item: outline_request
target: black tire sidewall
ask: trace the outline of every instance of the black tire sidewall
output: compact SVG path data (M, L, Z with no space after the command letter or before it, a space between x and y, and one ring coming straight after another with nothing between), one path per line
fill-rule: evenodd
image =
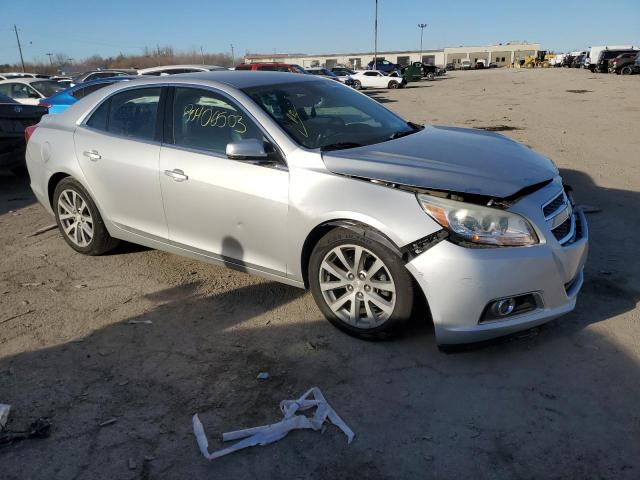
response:
M344 228L337 228L326 234L315 246L309 261L309 286L315 301L322 313L334 326L351 335L361 338L374 340L387 338L396 332L399 326L411 318L415 294L413 281L401 258L393 251L381 243L369 237ZM380 325L369 329L357 328L346 323L333 313L325 301L320 288L319 281L320 266L327 253L335 247L346 244L359 245L371 251L384 262L393 278L396 289L396 302L393 313L389 319Z
M67 177L60 181L57 185L54 191L52 205L57 225L65 241L71 248L80 253L87 255L100 255L110 250L116 246L118 241L110 236L95 203L92 198L80 182L70 177ZM79 194L85 201L87 205L93 220L93 236L91 242L85 247L79 246L72 242L65 233L61 222L59 218L58 207L58 199L64 190L72 190Z
M354 89L358 90L362 89L362 85L360 81L359 80L355 80L354 83Z

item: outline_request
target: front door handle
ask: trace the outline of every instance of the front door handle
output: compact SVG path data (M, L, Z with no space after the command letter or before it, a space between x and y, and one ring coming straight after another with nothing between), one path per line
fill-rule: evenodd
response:
M164 171L165 175L169 176L169 177L173 178L174 181L179 182L186 181L189 177L185 174L183 170L179 169L176 169L172 170L166 170Z
M98 161L96 160L101 159L101 155L95 150L91 150L89 151L85 151L84 150L83 155L87 157L91 160L94 161Z

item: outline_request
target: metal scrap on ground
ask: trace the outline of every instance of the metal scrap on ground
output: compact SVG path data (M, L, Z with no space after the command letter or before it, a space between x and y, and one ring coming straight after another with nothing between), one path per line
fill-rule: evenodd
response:
M259 445L266 445L281 440L292 430L299 429L307 429L320 430L327 418L335 425L342 430L347 437L350 444L354 437L353 432L327 402L318 387L313 387L297 400L283 400L280 404L280 408L284 416L281 421L273 424L224 433L222 437L222 441L242 440L232 446L210 453L208 449L208 441L201 422L195 413L192 419L194 432L199 448L206 459L212 460L247 447ZM316 407L315 414L310 417L295 414L299 412Z

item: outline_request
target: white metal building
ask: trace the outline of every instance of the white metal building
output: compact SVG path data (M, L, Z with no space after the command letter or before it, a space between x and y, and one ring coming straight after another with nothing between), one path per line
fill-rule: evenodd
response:
M536 43L516 42L509 42L504 44L480 46L447 47L443 49L432 49L404 51L381 51L377 53L378 58L402 65L406 65L416 61L441 66L451 63L459 63L463 59L468 59L473 63L482 58L488 63L495 62L500 66L507 66L519 60L523 60L526 55L534 55L540 50L540 44ZM299 65L305 67L325 66L331 68L337 65L349 66L356 69L365 68L368 63L373 60L374 52L362 52L358 53L342 53L311 55L303 54L247 54L244 58L244 63L273 62L281 62Z

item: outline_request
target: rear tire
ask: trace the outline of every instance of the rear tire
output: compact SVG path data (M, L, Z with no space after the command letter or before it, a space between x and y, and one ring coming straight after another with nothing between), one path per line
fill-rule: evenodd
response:
M309 263L309 284L316 303L325 317L335 326L344 332L362 339L375 340L388 338L396 331L398 327L411 317L415 298L414 283L401 258L388 247L370 237L342 228L337 228L326 234L314 247Z
M632 74L633 70L631 66L625 66L620 70L620 74L624 75L628 75Z
M83 186L76 180L70 177L66 177L58 183L54 191L52 207L54 211L57 225L64 239L71 248L80 253L87 255L101 255L118 246L119 240L111 237L108 232L99 212L93 200Z

